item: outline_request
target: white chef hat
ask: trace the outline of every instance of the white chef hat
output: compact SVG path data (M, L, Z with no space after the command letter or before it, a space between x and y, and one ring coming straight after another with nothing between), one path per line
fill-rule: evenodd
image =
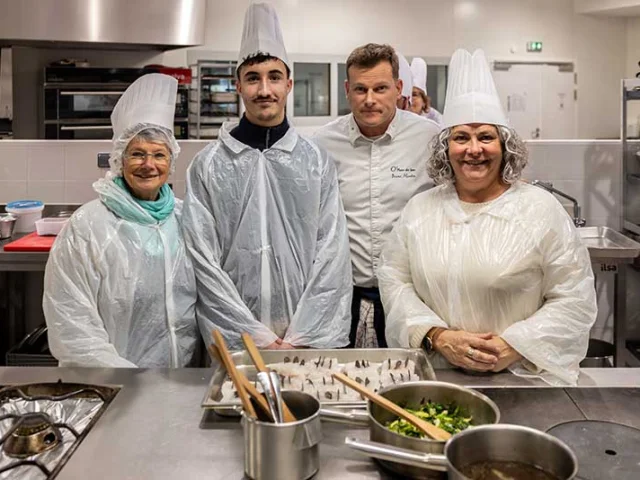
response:
M491 74L490 68L483 51L479 49L472 54L463 49L458 49L453 55L449 64L447 90L443 115L443 129L457 125L476 123L491 124L509 126Z
M414 57L412 60L410 68L411 68L413 86L418 88L427 94L427 65L424 59L419 57Z
M402 80L403 84L401 95L405 97L410 99L412 95L412 91L413 85L410 65L405 57L397 51L396 52L399 62L399 78Z
M151 124L169 129L173 131L178 82L175 78L162 74L153 73L142 76L129 86L118 101L111 115L111 119L114 135L114 140L118 138L128 129L138 124Z
M123 156L129 142L142 131L149 131L153 138L166 144L171 154L170 172L174 171L175 165L174 159L178 156L180 149L173 134L178 82L175 78L162 74L153 73L142 76L130 85L118 101L111 114L111 121L114 134L112 149L109 160L111 171L116 175L122 175Z
M288 60L278 16L275 10L270 4L264 3L252 3L248 8L245 15L243 31L237 66L239 67L247 60L259 54L272 56L279 59L291 70L291 65Z

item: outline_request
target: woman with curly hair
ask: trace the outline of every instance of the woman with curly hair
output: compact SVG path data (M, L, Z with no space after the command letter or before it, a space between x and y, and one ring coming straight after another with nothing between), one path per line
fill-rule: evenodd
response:
M429 174L439 186L413 197L406 206L382 252L382 264L378 273L382 299L387 317L386 337L390 347L421 347L436 354L435 364L453 365L469 371L494 372L508 369L517 374L538 376L552 384L576 384L580 362L586 354L589 332L597 314L593 276L589 256L568 214L557 200L547 192L519 180L527 161L527 148L514 130L508 127L484 54L480 50L472 54L460 49L452 56L442 132L432 142L432 153L427 166Z

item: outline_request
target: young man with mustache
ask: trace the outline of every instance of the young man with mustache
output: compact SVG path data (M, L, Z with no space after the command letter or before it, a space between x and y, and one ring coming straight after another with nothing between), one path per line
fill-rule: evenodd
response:
M219 140L211 143L195 157L187 172L187 194L184 207L183 224L187 245L193 259L198 285L197 318L205 342L211 343L211 330L219 329L231 349L242 349L241 334L247 331L261 349L288 349L300 347L335 348L348 345L352 282L346 221L340 198L336 169L332 160L311 141L299 135L290 127L285 114L286 99L292 88L290 69L276 13L270 5L257 3L250 5L246 15L237 73L237 89L247 110L238 124L223 124Z
M409 199L432 185L425 170L431 138L439 132L438 126L432 121L396 107L404 85L399 76L399 59L393 48L388 45L368 44L357 48L348 56L345 89L352 113L329 123L316 133L315 139L335 159L348 226L354 283L350 345L357 347L386 347L384 314L378 288L377 274L381 249L385 239Z

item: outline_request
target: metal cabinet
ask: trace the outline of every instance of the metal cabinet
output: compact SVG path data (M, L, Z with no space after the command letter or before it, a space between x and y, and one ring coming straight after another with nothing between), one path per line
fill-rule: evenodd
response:
M192 70L192 83L189 96L189 136L193 139L217 139L221 124L230 120L238 120L240 113L240 99L236 89L236 79L235 75L236 61L201 61L190 66Z
M621 109L622 113L621 130L622 152L622 217L623 233L637 241L640 241L640 142L637 123L637 113L640 107L640 79L622 79L622 102ZM621 328L616 331L616 343L622 343L622 360L618 366L640 367L640 264L637 257L622 277L618 279L618 287L622 289L626 308Z

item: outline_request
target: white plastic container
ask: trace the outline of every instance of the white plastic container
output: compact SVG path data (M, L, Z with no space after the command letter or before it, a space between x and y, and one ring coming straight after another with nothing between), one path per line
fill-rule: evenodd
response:
M35 223L37 234L41 236L48 235L53 235L57 236L69 220L69 217L47 217L37 220Z
M35 222L42 218L42 212L44 208L44 202L32 200L21 200L8 203L5 208L6 212L15 216L17 220L14 229L14 233L29 233L36 230Z

